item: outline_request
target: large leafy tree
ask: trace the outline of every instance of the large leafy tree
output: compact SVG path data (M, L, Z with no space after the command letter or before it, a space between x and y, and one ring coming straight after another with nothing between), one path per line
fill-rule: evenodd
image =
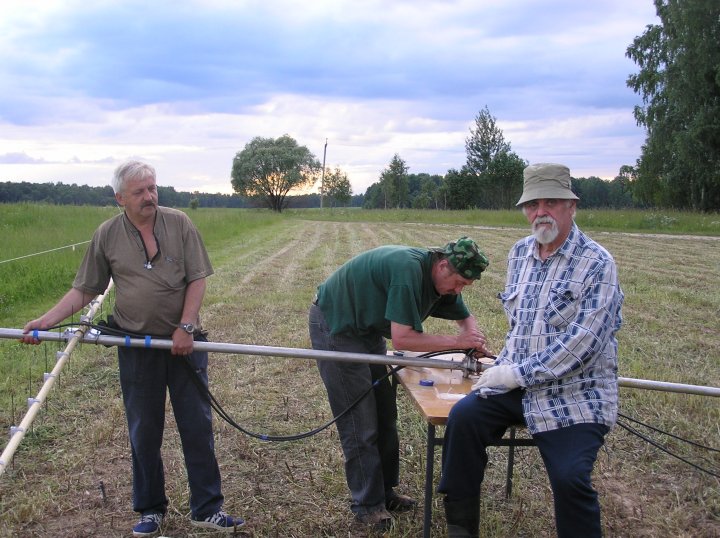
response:
M487 106L478 113L475 119L474 125L470 129L470 135L466 140L466 155L467 161L466 166L474 174L479 175L485 172L496 155L509 152L511 148L509 143L505 142L503 133L496 123L496 118L491 115Z
M643 105L635 107L634 114L638 124L646 126L647 136L634 172L633 191L638 200L655 205L710 211L720 209L720 3L716 0L655 0L655 7L661 24L647 26L645 33L635 39L626 54L640 67L639 73L629 76L627 84L642 97Z
M233 160L231 182L234 191L244 196L260 198L272 210L280 212L286 207L288 192L310 186L315 183L321 165L307 147L301 146L289 135L284 135L276 139L257 137L248 143L243 150L237 153Z

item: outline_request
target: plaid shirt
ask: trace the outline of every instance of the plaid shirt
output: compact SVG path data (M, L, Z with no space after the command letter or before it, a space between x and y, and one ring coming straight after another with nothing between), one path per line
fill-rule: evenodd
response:
M531 236L516 243L509 253L505 291L499 294L510 325L504 347L497 359L497 364L515 364L514 373L524 388L523 411L530 434L547 431L581 423L599 423L612 427L616 422L618 405L617 366L617 342L615 335L622 325L621 308L624 296L619 285L614 259L603 247L590 239L573 224L569 236L561 247L544 261L540 260L536 240Z

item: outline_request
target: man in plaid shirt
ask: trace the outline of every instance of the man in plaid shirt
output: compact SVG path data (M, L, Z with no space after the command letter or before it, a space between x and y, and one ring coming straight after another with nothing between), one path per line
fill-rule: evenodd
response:
M563 165L543 163L529 166L524 170L524 190L518 203L531 225L532 235L515 243L509 254L505 290L499 294L509 322L505 344L494 365L482 374L470 394L456 404L450 413L444 438L442 472L439 491L446 494L445 505L449 537L478 537L479 517L479 493L487 461L486 447L499 440L510 425L525 424L533 437L545 464L554 496L556 528L559 537L600 537L602 533L598 496L590 481L593 465L606 435L616 422L618 403L616 334L622 323L621 308L623 300L614 259L604 248L580 231L574 221L577 197L572 191L569 169Z

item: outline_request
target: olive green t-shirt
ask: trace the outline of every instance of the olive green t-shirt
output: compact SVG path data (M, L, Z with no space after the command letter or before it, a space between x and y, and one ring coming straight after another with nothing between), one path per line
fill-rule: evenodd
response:
M186 289L189 282L212 275L213 270L200 235L190 219L182 211L158 206L154 228L154 232L159 251L151 263L151 268L146 267L147 261L146 252L139 232L123 213L104 222L96 230L72 286L88 294L103 294L112 276L115 286L115 303L113 314L115 320L123 329L141 334L170 336L181 321Z
M379 334L390 339L390 323L394 322L411 327L418 332L423 332L422 323L429 316L452 320L466 319L470 315L460 295L438 295L431 278L432 254L428 249L392 245L379 247L360 254L347 262L333 273L327 280L318 287L318 304L328 324L332 334L347 333L359 336Z

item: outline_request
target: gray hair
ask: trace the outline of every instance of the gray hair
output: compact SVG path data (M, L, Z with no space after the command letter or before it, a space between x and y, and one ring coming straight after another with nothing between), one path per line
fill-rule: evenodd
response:
M133 179L144 179L150 177L156 180L156 174L155 170L151 165L137 161L127 161L116 168L112 180L112 188L116 194L123 191L126 181Z

